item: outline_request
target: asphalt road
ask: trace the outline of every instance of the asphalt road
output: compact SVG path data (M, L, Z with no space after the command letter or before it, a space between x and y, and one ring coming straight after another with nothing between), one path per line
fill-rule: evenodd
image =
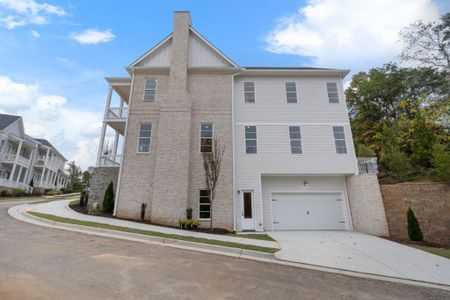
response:
M13 203L0 201L0 299L247 299L345 299L351 298L364 299L450 299L450 293L441 290L352 277L292 267L188 251L166 247L99 237L30 225L13 219L7 214L7 210Z

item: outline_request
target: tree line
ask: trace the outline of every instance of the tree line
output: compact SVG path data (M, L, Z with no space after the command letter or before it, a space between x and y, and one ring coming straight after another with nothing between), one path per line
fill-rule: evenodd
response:
M450 125L449 121L450 105L450 13L446 13L438 22L426 23L419 21L400 32L401 40L405 46L399 58L411 67L402 67L395 63L390 62L380 67L375 68L354 75L349 87L345 90L357 156L378 156L380 167L380 179L389 182L412 180L423 180L450 181Z

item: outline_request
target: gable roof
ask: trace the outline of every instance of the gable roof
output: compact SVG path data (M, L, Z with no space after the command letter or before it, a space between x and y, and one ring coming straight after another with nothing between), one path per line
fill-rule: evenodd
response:
M208 62L218 64L221 66L226 66L239 67L237 64L224 54L198 32L194 28L190 27L189 30L189 63L192 63L193 51L202 51L203 49L202 57L207 57L208 55L212 58ZM130 64L128 68L138 67L141 63L153 67L170 67L170 55L173 33L171 33L153 47Z
M67 160L57 149L57 148L52 145L48 140L44 139L33 138L33 139L42 144L45 146L46 146L51 148L59 154L63 159Z
M0 130L2 130L8 127L13 123L22 117L18 116L5 114L0 114Z

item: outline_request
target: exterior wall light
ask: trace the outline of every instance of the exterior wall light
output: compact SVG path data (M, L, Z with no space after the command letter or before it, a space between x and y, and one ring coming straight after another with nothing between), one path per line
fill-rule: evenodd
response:
M309 186L309 183L306 179L303 184L304 184L305 187Z

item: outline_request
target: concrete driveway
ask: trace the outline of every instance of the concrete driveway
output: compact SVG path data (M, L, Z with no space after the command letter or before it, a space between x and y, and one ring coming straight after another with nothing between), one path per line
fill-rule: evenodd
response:
M338 269L399 278L447 285L450 286L450 260L445 258L380 238L373 236L355 232L331 231L282 231L269 233L281 246L281 250L274 255L282 260Z

